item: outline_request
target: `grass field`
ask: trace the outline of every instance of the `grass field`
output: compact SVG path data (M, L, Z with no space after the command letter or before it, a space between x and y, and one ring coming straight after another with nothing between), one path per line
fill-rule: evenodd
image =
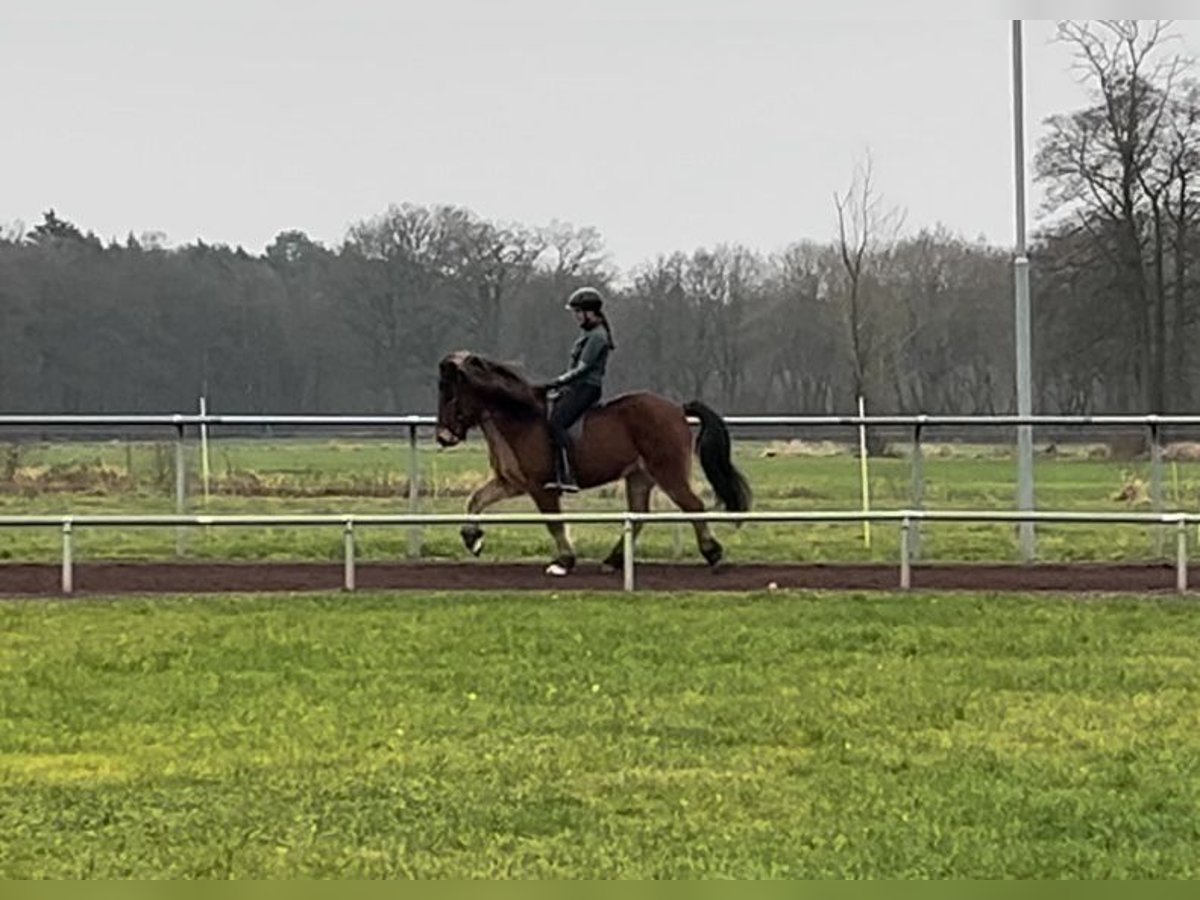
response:
M405 442L330 440L253 441L225 439L212 443L212 494L205 501L198 476L200 468L194 446L190 451L189 510L216 513L273 512L382 512L407 510L408 447ZM8 445L0 475L0 514L115 512L175 512L172 445L112 442ZM847 510L861 507L858 461L845 453L765 456L766 443L736 442L736 457L755 489L758 509ZM734 561L894 561L899 551L896 527L875 526L868 549L860 525L780 525L717 528ZM1037 508L1079 510L1149 509L1149 465L1092 458L1094 447L1037 460ZM1005 449L930 445L924 467L927 508L1013 509L1015 465ZM189 532L186 553L192 557L232 559L337 559L341 551L340 533L333 529L200 529ZM1046 526L1039 530L1039 555L1048 561L1151 559L1158 548L1149 529L1130 526ZM461 512L466 494L487 477L487 462L480 443L441 452L425 441L420 454L422 511ZM922 546L924 559L949 561L1008 560L1017 557L1014 528L1000 525L926 525ZM75 537L80 559L171 559L175 552L175 535L169 530L80 530ZM872 507L897 509L912 505L911 464L907 458L871 459ZM503 559L546 559L552 551L548 537L540 526L498 529L489 537L488 554ZM38 532L0 529L0 560L49 561L59 556L59 536L52 528ZM1200 510L1200 462L1168 463L1164 488L1167 509ZM653 559L696 558L693 540L682 526L648 528L640 544L642 556ZM360 529L360 554L363 559L395 559L407 553L408 536L403 529ZM461 559L465 554L453 527L425 530L420 551L425 558ZM600 559L618 536L612 527L582 526L573 530L584 558ZM569 508L621 509L621 492L614 488L570 499ZM515 499L495 510L533 510L527 499ZM657 508L672 508L657 492Z
M646 595L633 599L563 595L475 597L373 595L0 603L0 877L544 876L549 877L1197 877L1200 834L1200 621L1187 601L1122 598L1083 601L1006 596Z

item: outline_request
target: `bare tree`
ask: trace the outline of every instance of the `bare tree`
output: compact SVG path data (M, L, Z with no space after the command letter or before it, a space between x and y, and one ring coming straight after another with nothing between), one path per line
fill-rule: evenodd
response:
M1172 162L1172 135L1191 134L1172 123L1178 110L1177 87L1190 62L1181 55L1169 52L1170 22L1121 20L1098 22L1063 22L1058 25L1058 39L1073 48L1077 72L1093 91L1094 105L1073 113L1049 118L1050 132L1038 150L1038 176L1049 184L1048 200L1052 210L1068 213L1104 252L1120 290L1117 300L1131 307L1130 323L1144 409L1163 411L1170 405L1167 393L1167 256L1171 242L1168 232L1171 188L1180 175L1178 164Z
M880 274L903 223L904 215L898 208L886 208L874 182L873 162L870 153L857 165L850 185L844 194L833 194L838 226L837 251L843 267L844 280L840 291L849 338L854 394L872 400L873 387L870 383L870 370L878 349L882 328L874 296Z
M407 204L400 207L391 206L382 216L352 226L344 251L350 272L350 285L345 297L347 321L371 350L378 388L391 410L400 410L404 384L413 370L432 371L453 317L440 301L447 263L449 235L462 214L451 208L434 209Z
M24 240L26 232L25 227L23 222L17 220L10 223L0 223L0 244L18 244Z
M545 244L539 232L518 225L502 226L467 216L457 216L451 219L453 225L450 244L452 260L443 272L449 282L455 285L462 300L474 346L482 352L495 353L501 349L504 305L533 273L536 262L545 250Z
M831 297L829 272L837 261L830 259L831 247L808 242L791 245L773 260L768 285L769 303L754 324L769 360L767 376L772 383L778 383L784 408L791 411L831 413L836 411L834 388L844 364L844 330L840 313Z
M1168 331L1173 336L1173 350L1169 367L1175 374L1172 384L1172 395L1177 409L1191 408L1194 396L1188 375L1190 342L1188 332L1195 323L1188 307L1188 296L1196 291L1188 272L1196 260L1195 237L1200 229L1200 107L1200 84L1188 79L1182 86L1178 96L1173 102L1164 162L1165 166L1163 212L1171 236L1168 251L1172 260L1171 316Z
M605 256L603 240L599 232L593 227L577 227L555 220L537 232L546 252L542 258L559 288L570 281L602 271L605 265Z
M623 339L623 346L628 348L619 367L634 370L631 374L635 383L652 390L682 394L688 390L681 373L682 358L687 352L680 333L683 329L682 320L686 304L683 282L687 260L681 253L668 257L660 256L635 270L632 285L625 299L624 331L628 336Z

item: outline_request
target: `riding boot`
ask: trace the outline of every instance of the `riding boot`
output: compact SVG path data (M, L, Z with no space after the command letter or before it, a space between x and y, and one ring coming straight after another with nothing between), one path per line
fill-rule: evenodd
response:
M548 490L564 493L576 493L579 489L574 477L566 448L560 448L556 454L556 475L554 481L547 483L544 487Z

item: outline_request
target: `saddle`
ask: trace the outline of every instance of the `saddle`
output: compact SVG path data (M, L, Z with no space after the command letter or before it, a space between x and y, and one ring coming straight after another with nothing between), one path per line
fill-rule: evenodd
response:
M594 408L584 413L568 430L568 437L572 446L576 445L581 442L585 426L586 421L595 410Z
M571 449L582 440L587 422L594 415L607 407L610 401L602 400L594 406L590 408L578 419L570 426L567 432Z

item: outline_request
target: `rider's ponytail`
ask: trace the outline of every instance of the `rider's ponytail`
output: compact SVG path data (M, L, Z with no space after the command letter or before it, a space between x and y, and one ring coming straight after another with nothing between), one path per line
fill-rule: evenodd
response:
M597 310L595 314L599 319L606 333L609 347L610 350L615 350L615 341L614 341L611 328L606 316L602 311Z

